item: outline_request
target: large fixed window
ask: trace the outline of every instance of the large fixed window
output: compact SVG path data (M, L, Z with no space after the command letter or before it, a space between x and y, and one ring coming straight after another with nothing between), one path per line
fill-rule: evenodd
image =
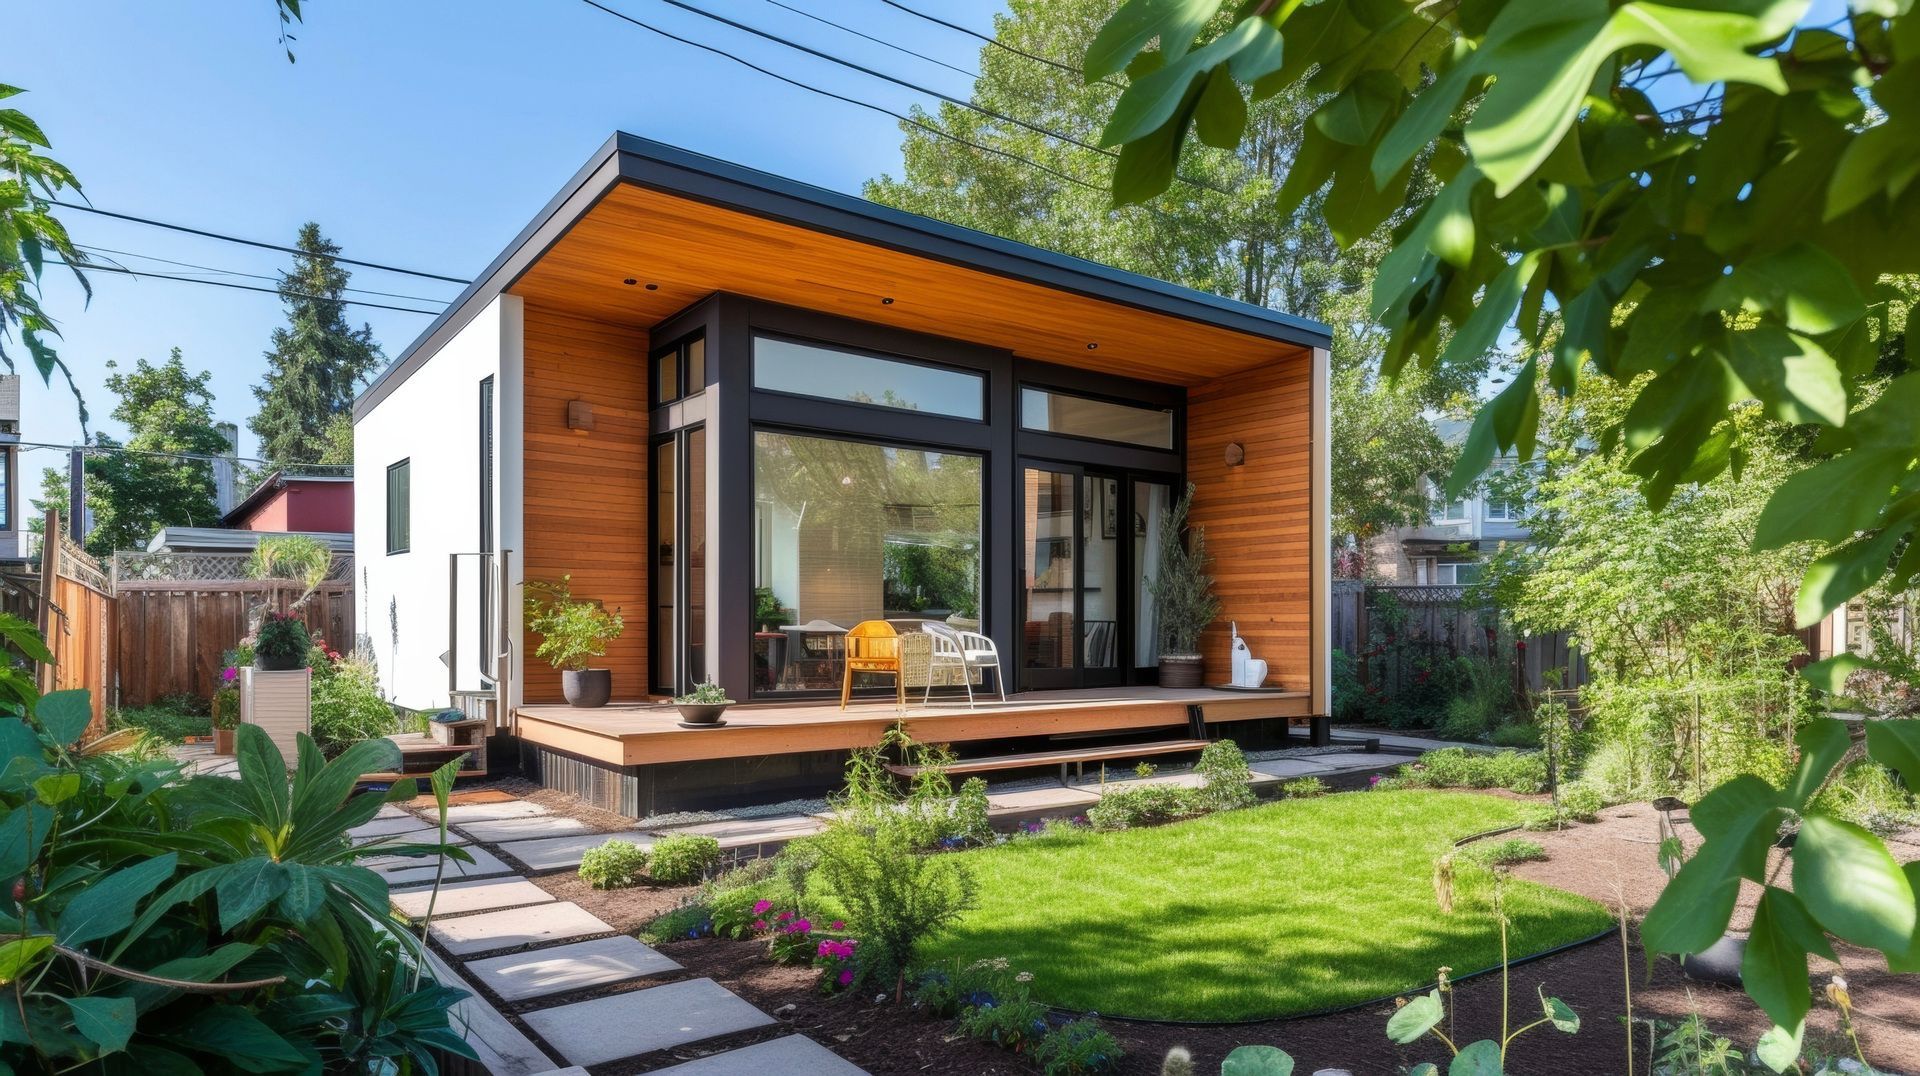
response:
M761 430L754 433L754 489L757 537L754 626L755 690L759 694L834 690L840 686L842 639L847 629L864 620L949 620L977 625L981 614L981 545L983 460L978 456Z
M404 459L389 466L387 470L386 495L386 550L389 555L408 552L410 545L410 459Z
M754 388L978 421L984 420L985 377L973 372L889 358L764 335L753 338L753 380Z
M1150 448L1170 450L1174 447L1174 418L1172 410L1125 404L1034 387L1023 387L1021 394L1021 423L1026 429L1075 437L1138 445Z

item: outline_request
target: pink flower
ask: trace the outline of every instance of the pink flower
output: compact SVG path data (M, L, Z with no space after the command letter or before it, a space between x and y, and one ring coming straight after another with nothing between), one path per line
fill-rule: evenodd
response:
M853 973L851 969L847 969L841 971L838 977L838 983L843 986L850 985L853 979Z
M756 930L763 930L767 929L768 925L764 919L756 919L752 926Z
M233 666L227 666L222 669L221 676L222 681L226 683L230 683L238 679L238 669Z
M810 932L811 928L810 921L804 918L795 921L792 925L794 930L801 933L805 933Z
M753 906L752 911L757 916L762 915L772 908L772 903L768 900L763 899L756 902Z
M787 911L782 911L776 918L778 922L785 922L793 917L794 913Z
M837 931L843 930L845 926L844 922L840 920L836 920L831 923L830 929Z

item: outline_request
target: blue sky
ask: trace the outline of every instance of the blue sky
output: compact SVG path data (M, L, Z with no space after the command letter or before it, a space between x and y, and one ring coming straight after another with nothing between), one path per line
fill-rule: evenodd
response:
M290 65L279 47L272 0L225 0L178 4L67 0L11 7L9 63L0 79L30 91L10 101L39 122L96 207L289 245L304 220L316 219L347 256L461 277L474 276L616 128L837 189L857 192L863 179L898 168L900 135L892 119L780 84L723 59L658 37L572 0L471 0L461 4L381 0L309 0ZM276 296L95 273L90 307L70 280L50 278L45 305L63 327L62 354L74 368L98 426L118 435L103 382L107 360L163 359L177 345L191 368L212 370L218 415L241 425L243 454L255 447L244 426L281 307ZM634 16L734 52L802 80L904 111L915 95L649 0L606 0ZM704 0L703 7L952 94L967 96L967 78L816 23L762 0ZM69 211L63 217L79 243L271 277L286 256ZM975 67L980 42L869 0L782 0L962 67ZM69 443L81 434L70 395L24 370L23 439ZM391 358L430 318L356 307L349 317L369 323ZM355 269L352 286L444 301L457 285ZM912 0L920 9L990 34L998 4L980 0ZM46 450L23 458L28 475L60 459ZM108 255L126 267L190 272L133 257ZM371 301L436 310L440 304L366 296ZM267 287L270 280L222 278Z

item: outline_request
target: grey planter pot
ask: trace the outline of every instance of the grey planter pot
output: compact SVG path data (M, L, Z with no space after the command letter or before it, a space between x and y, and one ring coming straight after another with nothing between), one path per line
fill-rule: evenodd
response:
M1204 659L1199 655L1161 655L1158 661L1159 686L1167 688L1196 688L1202 685L1204 669Z
M612 686L611 669L589 669L585 670L562 670L563 695L570 705L580 708L592 708L604 706L610 699Z
M253 664L258 671L291 671L305 666L305 654L295 655L273 655L256 653Z
M720 717L731 703L717 704L675 704L681 716L680 724L684 727L716 727L726 724Z

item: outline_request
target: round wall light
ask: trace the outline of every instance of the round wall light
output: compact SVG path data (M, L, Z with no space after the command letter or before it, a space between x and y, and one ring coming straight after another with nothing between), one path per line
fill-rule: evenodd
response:
M1230 442L1225 448L1224 456L1227 466L1239 466L1244 463L1245 455L1243 446L1237 442Z

